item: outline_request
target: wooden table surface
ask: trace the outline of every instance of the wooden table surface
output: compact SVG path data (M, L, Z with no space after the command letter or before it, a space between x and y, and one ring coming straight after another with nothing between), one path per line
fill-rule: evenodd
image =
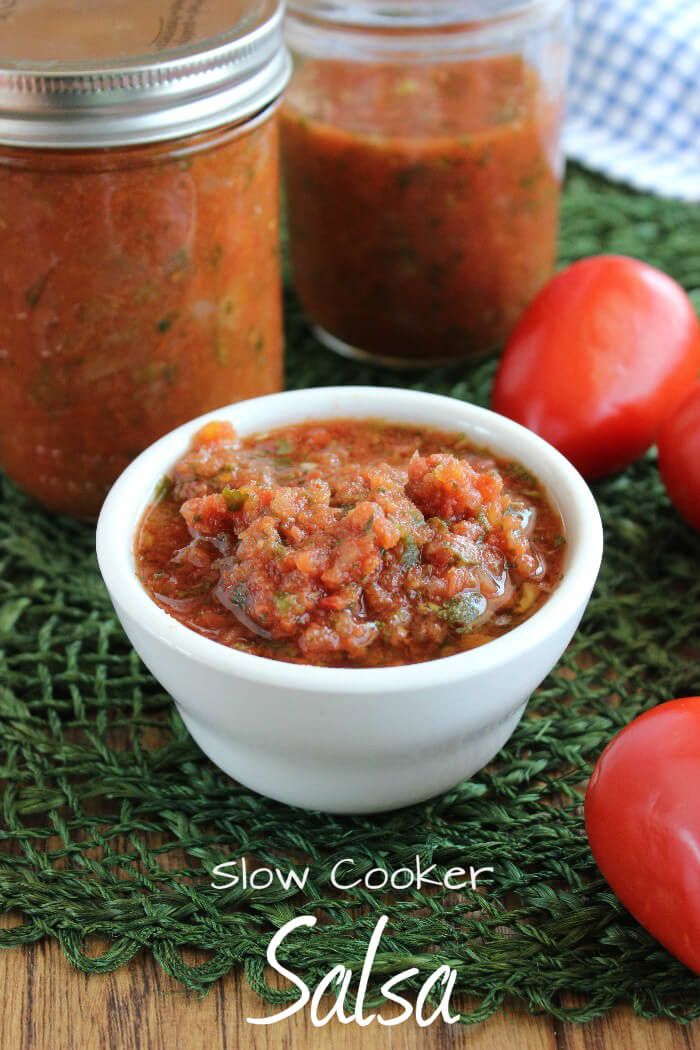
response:
M184 992L180 986L161 972L151 958L143 954L115 974L86 976L73 969L54 942L42 942L32 947L0 951L0 1049L5 1050L328 1050L385 1050L447 1050L459 1048L479 1050L700 1050L700 1023L687 1027L663 1021L640 1021L627 1009L619 1009L603 1020L581 1026L562 1024L543 1017L534 1018L516 1007L501 1012L482 1025L466 1027L442 1025L420 1030L412 1020L394 1028L346 1026L334 1023L322 1029L311 1028L306 1012L272 1026L258 1027L246 1024L247 1016L262 1016L271 1011L233 974L222 981L203 999Z

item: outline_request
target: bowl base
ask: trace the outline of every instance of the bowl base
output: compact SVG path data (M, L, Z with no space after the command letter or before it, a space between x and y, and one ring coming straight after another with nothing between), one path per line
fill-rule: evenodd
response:
M252 748L250 743L232 741L196 719L178 705L179 712L189 732L207 756L222 770L244 786L284 804L310 810L337 814L356 815L388 811L423 802L444 792L477 773L498 753L514 731L525 710L526 700L503 718L463 738L455 737L411 764L396 756L394 761L363 763L355 755L344 768L337 756L318 754L313 762L300 764L280 753L266 753Z

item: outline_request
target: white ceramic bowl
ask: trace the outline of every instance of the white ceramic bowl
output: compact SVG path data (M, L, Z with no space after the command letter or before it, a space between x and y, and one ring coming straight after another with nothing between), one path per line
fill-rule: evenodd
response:
M432 797L479 771L507 741L522 716L528 698L559 660L579 623L599 571L602 553L602 528L597 506L585 482L565 458L539 437L506 418L458 400L410 390L346 387L281 393L224 407L177 428L144 451L117 480L106 500L97 526L97 551L100 568L121 623L142 660L175 701L186 726L203 751L225 772L256 791L293 805L339 813L363 813L396 808ZM306 420L334 418L379 418L464 432L477 444L520 462L540 479L563 518L568 539L563 579L548 601L528 621L476 650L425 663L376 669L335 669L284 663L227 648L190 630L157 606L144 590L135 573L134 544L136 529L157 483L187 448L191 437L207 419L230 420L242 435Z

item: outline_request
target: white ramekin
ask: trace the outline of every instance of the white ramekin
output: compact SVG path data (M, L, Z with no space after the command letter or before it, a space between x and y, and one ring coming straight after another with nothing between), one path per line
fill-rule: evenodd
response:
M458 400L410 390L344 387L311 389L272 395L224 407L179 427L149 447L122 474L107 497L97 526L97 552L100 569L121 623L142 660L175 701L187 728L205 753L228 774L257 791L288 804L338 813L372 812L404 806L434 796L481 769L507 741L522 716L528 698L559 660L581 619L599 570L603 544L601 518L589 488L569 462L541 438L506 418ZM135 573L134 542L138 524L160 478L173 466L201 425L209 419L230 420L241 435L298 422L333 418L378 418L465 432L476 444L521 463L540 479L564 519L567 543L563 580L547 602L528 621L476 650L425 663L379 669L335 669L284 663L227 648L190 630L157 606L144 590Z

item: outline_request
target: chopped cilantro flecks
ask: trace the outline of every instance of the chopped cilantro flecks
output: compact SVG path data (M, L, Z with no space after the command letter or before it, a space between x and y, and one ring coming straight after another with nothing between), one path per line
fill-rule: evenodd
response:
M417 179L421 177L423 170L420 165L415 165L410 167L404 168L399 171L396 176L396 181L399 189L403 190L407 189L414 184Z
M211 266L216 270L220 270L221 261L223 253L223 247L221 243L216 243L211 253L210 258Z
M506 469L513 478L530 486L534 489L537 489L537 480L534 475L518 462L514 461L508 463Z
M461 630L468 629L484 612L487 606L487 599L479 591L465 591L444 603L440 608L439 614L440 618L450 623Z
M51 266L37 281L28 288L25 294L25 301L28 307L32 309L37 306L46 287L52 268Z
M227 487L225 487L221 493L226 503L228 509L232 511L237 511L243 508L247 497L244 490Z
M281 593L274 596L274 603L278 611L284 615L294 613L298 603L296 598L294 595Z
M414 566L420 562L420 549L413 539L409 539L404 540L403 551L401 557L401 561L403 565L409 568Z
M367 520L362 528L362 534L366 535L370 532L374 523L375 517L374 513L372 513Z
M156 487L154 493L154 503L161 503L171 492L173 488L173 481L167 474L161 478Z
M171 312L159 320L156 325L156 330L162 334L164 334L169 331L176 320L178 316L176 312Z
M248 600L248 592L246 586L243 584L237 584L230 593L228 597L232 605L242 608L246 607Z

